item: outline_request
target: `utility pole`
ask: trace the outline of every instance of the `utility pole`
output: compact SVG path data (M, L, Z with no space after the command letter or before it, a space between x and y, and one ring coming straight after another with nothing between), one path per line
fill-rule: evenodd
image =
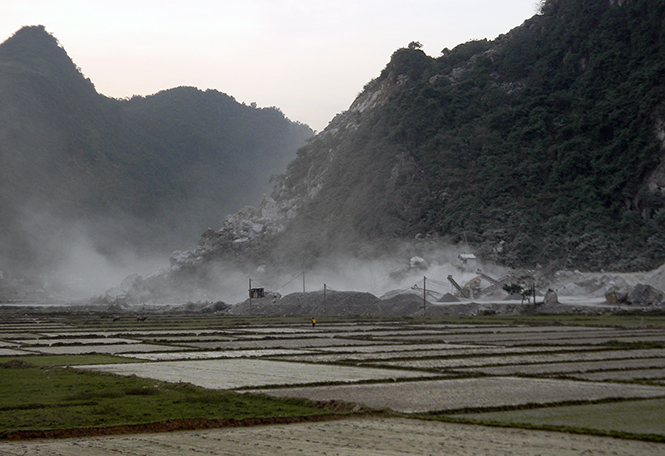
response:
M423 281L423 316L427 315L426 314L426 302L427 304L426 297L426 276L424 276Z
M252 309L252 288L251 277L249 280L249 312L251 315Z
M304 270L302 274L303 280L303 293L305 293L305 272Z
M324 284L324 293L323 302L324 306L326 302L326 289L327 287L325 283Z

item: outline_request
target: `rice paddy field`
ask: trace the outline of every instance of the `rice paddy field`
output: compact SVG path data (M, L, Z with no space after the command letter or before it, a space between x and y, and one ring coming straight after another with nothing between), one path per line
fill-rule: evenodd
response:
M318 318L315 328L307 318L258 318L178 313L125 314L120 317L102 312L54 312L0 309L0 393L0 437L8 438L31 427L10 421L14 413L39 413L50 398L16 401L23 392L19 383L12 392L9 381L29 366L66 385L55 373L88 378L113 378L116 383L141 381L146 383L125 388L136 397L161 397L144 389L190 386L203 398L223 394L236 398L263 398L277 405L302 400L296 413L300 417L317 416L333 404L347 404L346 413L331 417L367 424L370 435L375 428L420 427L427 436L431 429L461 430L481 426L484 432L506 432L520 428L522 433L556 432L573 442L576 434L648 445L657 454L665 454L665 317L657 314L588 316L571 315L515 317L440 317L388 319ZM41 443L0 441L0 454L45 454ZM345 424L291 424L294 434L307 425L313 433ZM70 423L45 418L40 423L45 430L73 427ZM153 418L127 417L126 425L144 424L165 419L143 412ZM84 392L69 391L64 397L96 398L92 382ZM204 406L207 421L222 412ZM71 449L47 454L74 454ZM75 406L95 403L92 398ZM149 407L161 408L158 400ZM91 427L104 428L104 421ZM441 434L431 430L431 439Z

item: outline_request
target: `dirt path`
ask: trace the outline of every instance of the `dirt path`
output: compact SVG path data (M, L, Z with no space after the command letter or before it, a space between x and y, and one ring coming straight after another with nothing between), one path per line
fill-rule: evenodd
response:
M121 454L134 456L207 455L272 456L281 454L326 455L437 455L456 456L503 455L524 456L621 455L660 456L665 454L665 444L620 440L611 438L455 424L391 418L368 418L326 422L263 426L160 434L127 435L110 437L0 443L0 456L100 456Z

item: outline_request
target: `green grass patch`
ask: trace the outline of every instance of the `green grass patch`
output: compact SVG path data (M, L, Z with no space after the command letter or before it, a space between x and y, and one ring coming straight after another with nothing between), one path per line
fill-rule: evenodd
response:
M0 367L6 365L10 366L17 363L27 363L31 365L39 367L56 366L67 366L97 364L112 364L123 363L142 362L140 360L104 354L84 354L82 355L41 355L17 356L0 357Z
M452 418L482 424L523 427L528 428L545 429L633 438L644 440L665 442L665 399L649 399L643 400L613 402L584 405L549 407L507 411L451 415Z
M307 401L289 399L285 400L258 395L240 394L196 387L189 384L173 384L135 377L125 377L58 367L39 367L18 363L12 363L0 369L0 437L14 431L68 429L154 423L169 420L202 418L207 419L235 419L266 418L323 415L329 413L321 408L310 405Z

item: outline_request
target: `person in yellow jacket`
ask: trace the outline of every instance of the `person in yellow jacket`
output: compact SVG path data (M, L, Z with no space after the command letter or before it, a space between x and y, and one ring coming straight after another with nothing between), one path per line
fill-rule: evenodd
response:
M312 319L312 327L314 328L316 324L316 321L313 317Z

